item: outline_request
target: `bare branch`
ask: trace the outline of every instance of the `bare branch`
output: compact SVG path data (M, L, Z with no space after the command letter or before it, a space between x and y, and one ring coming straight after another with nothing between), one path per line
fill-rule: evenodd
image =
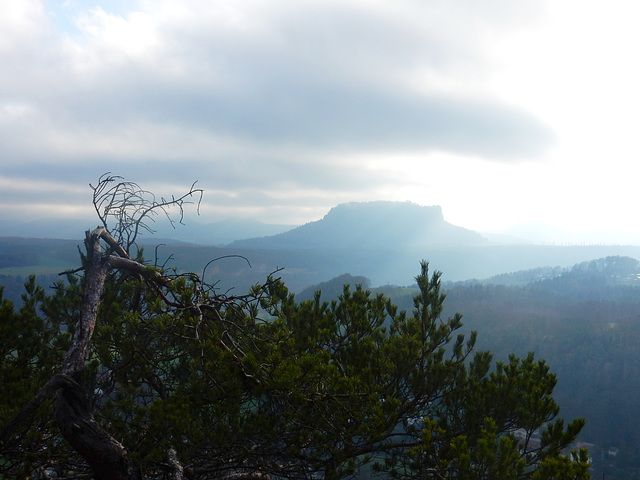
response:
M130 257L128 253L108 231L105 229L101 232L100 236L119 256L125 259L129 259Z
M192 203L191 198L198 197L197 204L198 212L204 190L195 188L196 182L192 184L187 193L179 197L163 198L157 199L153 193L142 189L135 183L125 181L119 176L113 176L107 173L100 176L97 186L90 185L93 191L93 204L96 212L106 230L111 231L117 243L122 245L127 250L134 244L141 229L153 233L150 223L155 221L153 217L160 213L164 214L173 227L176 223L171 217L169 210L174 207L178 209L179 222L182 223L184 216L184 205ZM114 219L114 228L110 228L109 222Z
M107 261L112 268L129 271L129 272L140 275L146 280L150 281L163 286L168 286L172 283L170 278L163 275L153 267L150 267L128 258L109 256Z
M250 269L251 267L252 269L251 264L247 258L241 255L235 254L228 254L230 255L226 255L215 258L211 260L203 267L203 271L201 277L202 278L204 279L206 271L207 268L213 263L220 260L230 258L239 258L245 260L249 267Z

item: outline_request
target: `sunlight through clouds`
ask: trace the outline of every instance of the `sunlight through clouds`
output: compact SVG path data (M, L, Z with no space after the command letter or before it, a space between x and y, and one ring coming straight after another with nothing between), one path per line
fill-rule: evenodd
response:
M634 48L640 38L634 22L639 7L629 1L615 0L605 8L599 3L558 0L553 2L492 0L486 4L463 0L449 2L255 1L152 0L102 3L74 0L62 1L0 2L0 60L13 74L0 78L0 164L5 178L78 182L81 186L108 170L150 184L171 178L181 183L199 180L205 191L241 192L242 211L285 211L298 221L348 201L395 200L442 206L445 219L472 229L504 228L521 222L538 221L588 230L595 224L623 230L635 215L635 195L629 170L640 154L635 137L640 98ZM44 202L50 192L33 190L33 203ZM0 204L9 205L11 196L0 192ZM236 212L230 199L224 203L231 216Z
M67 37L67 50L74 59L74 66L81 71L88 70L108 70L134 62L146 63L155 57L154 53L160 46L160 40L155 30L156 26L151 18L143 12L131 12L126 18L119 15L107 13L100 6L81 14L75 18L74 23L80 33Z
M0 20L0 54L8 52L22 42L28 40L30 36L37 33L44 19L44 15L42 4L36 0L26 0L18 2L8 1L4 1L0 2L1 13Z

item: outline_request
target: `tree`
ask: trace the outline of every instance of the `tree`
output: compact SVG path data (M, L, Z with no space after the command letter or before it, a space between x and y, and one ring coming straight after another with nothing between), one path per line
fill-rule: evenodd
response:
M94 189L94 207L103 225L92 231L87 231L85 241L86 255L82 256L84 276L82 298L79 309L79 316L73 331L73 336L59 373L50 379L27 406L2 433L3 440L11 435L14 424L36 408L53 392L56 423L62 436L88 464L97 478L110 479L142 479L142 474L125 447L113 437L95 420L87 389L83 386L86 363L89 359L91 343L108 274L113 269L135 275L153 285L168 285L171 280L131 259L122 243L129 247L133 246L141 228L150 230L148 222L158 211L165 212L171 207L179 207L181 215L185 199L199 193L193 186L187 194L177 199L155 201L155 197L131 182L121 182L119 177L104 175ZM112 236L108 229L108 220L114 216L117 220L115 231L117 238ZM107 248L103 250L101 240L106 243ZM15 355L15 351L10 351L7 357Z
M408 318L381 295L373 297L359 286L352 292L347 285L337 301L330 304L321 302L319 292L314 301L297 304L293 296L277 295L279 302L269 310L276 320L269 325L284 339L276 348L280 354L290 349L293 361L303 366L282 392L297 391L296 395L273 396L267 403L280 421L278 431L293 439L297 455L305 457L303 463L328 478L343 478L370 462L376 471L396 477L420 478L501 479L528 478L542 465L550 471L561 464L571 468L575 478L585 478L585 457L565 457L562 452L575 438L583 426L583 420L575 420L565 427L562 419L551 423L560 411L551 396L556 380L543 360L535 360L533 353L522 359L511 356L508 363L498 362L493 369L489 352L478 352L471 358L476 334L467 339L455 333L462 325L460 314L446 320L441 318L445 296L440 291L440 272L429 275L428 264L423 262L417 280L420 293L414 299L414 314ZM539 443L532 440L539 428L542 432Z
M149 229L151 216L177 206L181 218L183 203L202 192L192 187L185 196L159 201L136 185L107 175L94 187L94 205L103 226L87 233L81 269L70 273L51 298L39 291L20 313L30 322L18 323L22 336L10 337L2 351L2 369L13 372L13 383L28 367L13 360L28 357L38 366L37 385L16 399L1 399L0 470L8 476L51 469L70 478L90 472L96 479L273 477L338 479L368 472L393 477L446 479L588 478L586 456L564 452L583 426L581 419L564 426L552 397L555 379L545 362L530 356L494 365L488 352L473 353L475 333L467 339L459 334L461 315L442 319L444 296L440 291L440 272L429 274L428 263L422 262L412 316L400 311L383 295L374 296L360 286L345 286L341 297L329 304L317 293L313 301L298 302L274 274L242 296L227 296L192 273L181 273L146 264L141 251L132 259L129 254L141 229ZM10 304L0 304L0 326L18 322ZM35 351L29 339L41 328L48 332ZM52 395L56 425L48 420L47 401ZM539 444L532 441L536 430L543 429ZM59 452L52 460L42 453Z
M14 305L2 297L2 287L0 287L0 395L0 425L4 425L20 411L24 405L28 403L59 368L69 344L69 337L64 331L64 324L55 317L44 318L39 314L49 302L42 288L37 286L35 277L31 276L25 286L26 293L22 296L23 304L19 311L14 312ZM28 416L12 433L11 437L4 439L0 456L0 471L12 473L6 478L23 478L50 462L62 462L69 463L68 449L61 448L60 442L49 434L55 427L51 413L51 401L45 407Z

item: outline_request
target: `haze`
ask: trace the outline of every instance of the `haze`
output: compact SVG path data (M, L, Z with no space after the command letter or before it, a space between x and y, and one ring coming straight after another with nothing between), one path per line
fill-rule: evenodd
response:
M602 2L565 0L409 2L341 0L203 1L199 0L79 1L0 0L0 219L92 218L89 182L110 171L159 194L183 193L195 180L205 192L200 221L253 217L263 222L295 225L318 219L338 203L378 200L410 201L422 205L440 205L448 222L482 232L542 224L565 231L586 242L640 243L637 194L638 124L640 70L635 51L640 35L637 25L640 3L629 1ZM544 233L540 241L561 241L561 233Z

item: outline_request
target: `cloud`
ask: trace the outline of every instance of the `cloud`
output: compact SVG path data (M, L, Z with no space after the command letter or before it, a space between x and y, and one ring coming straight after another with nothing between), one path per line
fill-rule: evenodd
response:
M484 62L474 43L482 36L483 28L462 32L463 27L479 23L495 29L496 20L487 14L474 18L481 11L459 12L455 22L450 21L455 8L419 7L406 3L395 9L374 2L371 8L360 2L245 2L241 4L164 1L120 17L96 8L76 17L80 35L64 35L56 66L46 71L41 64L33 66L41 80L32 93L22 92L41 108L43 117L72 132L78 127L111 130L113 125L137 121L162 127L174 123L242 141L259 141L271 146L286 143L320 149L440 149L503 159L530 156L549 146L553 136L549 128L527 112L504 104L494 97L461 91L440 93L437 86ZM471 9L471 4L462 0L456 6Z
M0 31L2 31L0 38L0 54L5 55L9 53L19 45L28 40L30 36L38 34L40 25L44 20L44 15L41 3L36 0L26 0L19 2L3 2L2 7L2 15L0 15Z
M207 182L223 201L280 205L292 198L302 205L305 193L330 204L336 192L355 200L393 184L389 161L381 171L355 159L401 152L427 156L435 151L506 163L536 158L554 143L554 131L531 113L503 101L487 87L492 70L491 46L519 25L528 25L537 14L536 2L495 0L481 6L470 0L446 2L286 0L236 2L193 0L166 0L117 3L117 11L69 1L62 5L27 0L0 21L9 26L9 40L0 45L0 60L15 73L0 78L0 162L5 179L42 178L84 185L106 171L155 182ZM230 194L243 191L242 201Z

